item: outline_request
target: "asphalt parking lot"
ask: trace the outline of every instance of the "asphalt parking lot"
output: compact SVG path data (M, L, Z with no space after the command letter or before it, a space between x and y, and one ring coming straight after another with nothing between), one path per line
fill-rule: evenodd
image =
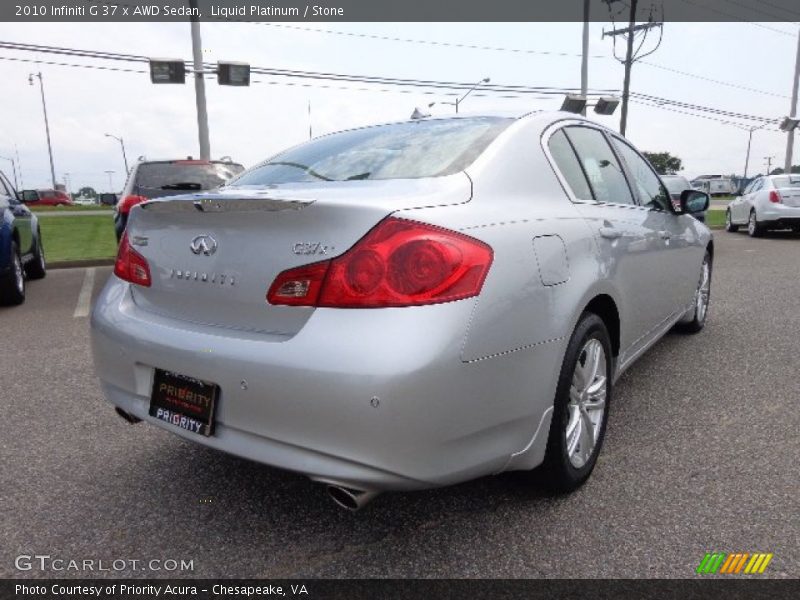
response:
M25 306L0 310L0 393L4 412L0 424L0 577L78 576L82 573L14 569L19 554L45 554L66 559L191 559L194 570L181 573L125 570L102 575L130 576L263 577L690 577L706 551L775 553L764 577L800 577L800 483L798 465L800 454L800 342L800 235L772 234L763 240L718 231L710 320L699 336L668 335L624 376L616 389L605 445L593 477L579 492L567 497L548 497L525 477L514 474L486 478L446 489L382 496L355 515L336 507L320 488L303 477L202 448L146 424L128 425L104 402L94 375L88 341L87 305L109 275L110 268L95 268L93 286L86 269L52 270L45 280L30 283Z

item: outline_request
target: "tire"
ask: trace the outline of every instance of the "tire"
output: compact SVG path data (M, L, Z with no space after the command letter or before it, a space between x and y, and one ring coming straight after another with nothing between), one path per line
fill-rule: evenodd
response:
M8 273L0 278L0 305L19 305L23 303L25 299L25 283L24 270L16 241L11 243L11 267Z
M765 230L764 226L757 221L757 215L755 210L751 210L748 222L748 234L752 237L760 237L764 234Z
M674 328L683 333L695 334L700 332L704 328L707 318L710 301L713 264L710 253L706 251L702 265L699 283L695 293L693 314L691 320L678 323Z
M739 230L739 226L733 223L732 220L730 209L726 210L725 231L734 233Z
M559 377L545 458L541 470L541 480L545 486L558 493L566 493L576 490L588 479L594 467L604 439L608 414L608 408L612 394L613 355L611 349L610 337L602 319L595 314L586 312L581 317L569 341ZM592 353L602 351L595 367L591 367ZM590 382L586 383L584 367L589 367ZM587 439L584 434L592 436Z
M34 252L33 258L25 267L26 275L28 279L33 280L43 279L46 275L46 263L44 251L41 239L41 232L38 232L36 248Z

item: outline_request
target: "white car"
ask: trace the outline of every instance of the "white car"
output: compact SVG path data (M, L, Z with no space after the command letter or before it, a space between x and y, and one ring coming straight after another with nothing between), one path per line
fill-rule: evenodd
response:
M791 229L800 233L800 174L778 175L756 177L745 189L741 195L735 198L729 205L726 212L726 231L735 232L742 226L746 226L750 236L758 237L768 230Z

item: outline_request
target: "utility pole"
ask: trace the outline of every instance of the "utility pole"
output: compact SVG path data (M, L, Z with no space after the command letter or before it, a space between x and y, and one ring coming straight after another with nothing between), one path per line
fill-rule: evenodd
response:
M584 0L583 13L582 51L581 72L581 95L586 98L588 91L588 60L589 38L590 0ZM580 113L586 117L586 105Z
M753 132L766 126L764 125L754 127L739 127L747 130L749 135L748 140L746 158L743 177L745 179L747 178L747 174L749 163L749 159L750 155Z
M20 184L18 190L24 188L24 181L22 169L21 164L19 157L18 148L15 142L14 146L16 161L17 168L19 172L19 180ZM16 179L16 173L15 176Z
M198 16L191 16L191 31L193 55L193 68L195 84L198 128L200 152L200 160L210 160L210 147L207 110L206 101L204 73L201 36L200 35L200 22ZM197 0L190 0L190 7L197 9L198 5Z
M616 29L609 32L603 32L603 37L610 36L624 35L626 40L626 50L625 59L621 61L624 66L624 77L621 107L620 133L624 136L626 132L630 89L631 70L634 62L639 59L652 53L657 49L660 42L650 51L637 56L634 55L634 38L637 31L646 31L655 27L662 27L664 23L651 21L636 26L636 13L638 4L638 0L630 0L629 23L627 28L621 29ZM609 5L619 0L605 0ZM641 44L637 51L638 53L641 48Z
M49 127L43 83L42 73L38 72L37 74L29 74L29 84L34 86L33 78L38 77L39 81L46 133L49 157L52 187L55 189L56 183L53 155Z
M796 58L792 92L791 104L789 116L796 117L797 113L798 89L800 82L800 30L798 30L798 44ZM791 128L787 133L787 142L785 162L785 166L784 170L787 175L791 173L795 132L795 128Z
M65 184L65 190L68 195L70 194L70 186L71 188L70 181L70 174L69 172L65 172L63 176Z
M772 161L774 157L775 156L768 156L763 158L767 161L767 170L766 175L769 175L772 169L771 168Z

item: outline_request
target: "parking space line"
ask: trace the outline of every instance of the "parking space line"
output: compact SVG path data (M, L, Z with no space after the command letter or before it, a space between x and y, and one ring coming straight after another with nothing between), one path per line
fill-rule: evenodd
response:
M76 307L73 316L75 319L89 316L91 299L94 285L96 271L95 267L86 268L83 284L80 291Z

